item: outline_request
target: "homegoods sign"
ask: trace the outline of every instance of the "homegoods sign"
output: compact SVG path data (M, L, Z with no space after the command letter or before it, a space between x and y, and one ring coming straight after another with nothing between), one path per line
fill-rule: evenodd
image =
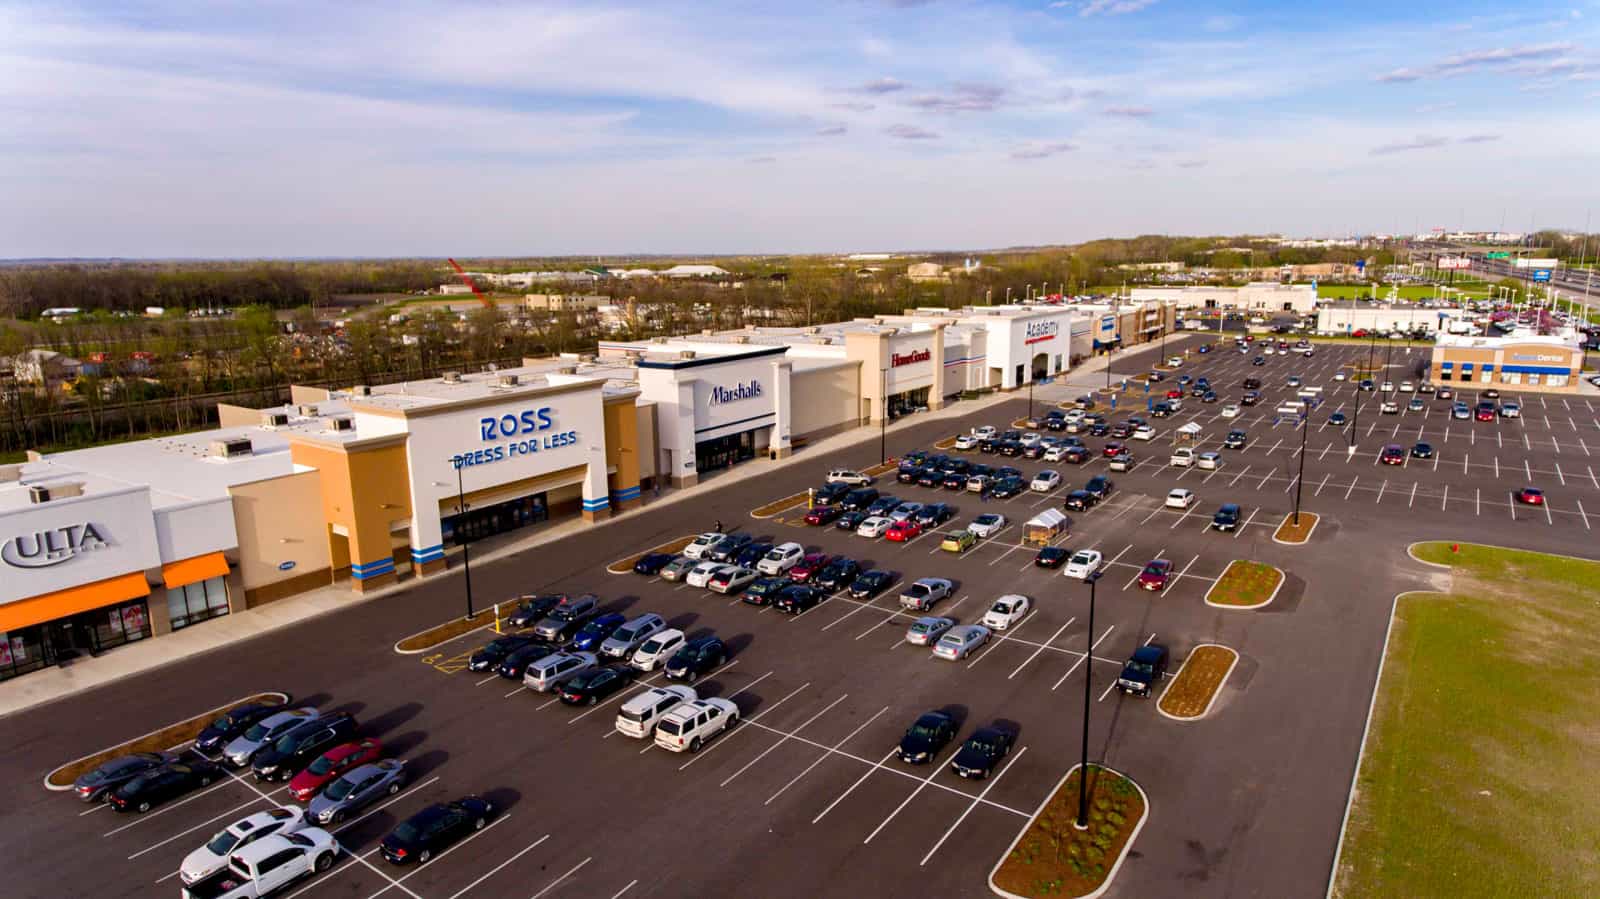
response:
M904 353L891 353L891 366L896 367L930 361L931 357L931 349L924 348Z

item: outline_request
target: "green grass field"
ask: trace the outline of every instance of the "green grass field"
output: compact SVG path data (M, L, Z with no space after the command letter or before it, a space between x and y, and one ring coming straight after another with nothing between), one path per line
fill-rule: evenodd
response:
M1592 637L1600 627L1600 563L1464 544L1456 555L1446 543L1418 545L1419 558L1453 566L1451 593L1410 593L1399 600L1365 755L1357 782L1335 893L1340 896L1576 896L1600 894L1600 823L1592 813L1600 796L1600 780L1592 775L1600 743L1600 646Z
M1372 287L1368 285L1337 285L1319 284L1317 289L1318 297L1324 299L1370 299L1373 295ZM1398 287L1398 297L1410 300L1428 298L1436 295L1438 291L1431 285L1406 285ZM1388 297L1392 288L1385 285L1379 285L1377 289L1377 298L1382 300Z

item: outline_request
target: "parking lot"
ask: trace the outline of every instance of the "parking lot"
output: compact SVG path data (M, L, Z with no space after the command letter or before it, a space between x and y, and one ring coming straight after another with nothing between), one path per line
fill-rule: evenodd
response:
M592 592L626 615L652 610L691 635L714 631L732 647L731 658L694 688L736 702L741 720L695 754L675 754L615 733L611 722L625 693L589 708L573 708L490 673L466 670L466 658L491 635L475 631L423 655L396 655L394 641L462 611L461 579L454 575L13 717L3 751L8 851L22 895L170 896L177 862L219 827L285 796L236 777L140 816L124 816L41 790L37 780L53 765L258 689L279 689L326 710L349 710L409 768L407 789L339 827L339 865L285 894L357 897L800 895L980 896L987 871L1077 756L1085 681L1090 689L1090 755L1132 775L1151 796L1152 813L1109 895L1295 896L1321 892L1326 882L1393 595L1431 576L1406 560L1405 545L1420 538L1472 539L1587 554L1600 492L1589 450L1600 450L1600 423L1588 400L1524 397L1521 419L1454 422L1431 397L1426 412L1380 415L1364 393L1352 454L1347 431L1324 425L1331 411L1353 412L1354 387L1332 376L1366 348L1319 346L1315 358L1271 356L1263 367L1230 350L1190 357L1177 373L1207 374L1222 402L1188 400L1149 443L1130 441L1137 465L1117 474L1111 500L1072 518L1060 546L1099 549L1108 562L1090 623L1089 587L1033 565L1035 550L1020 541L1021 523L1107 467L1098 438L1084 437L1095 453L1083 466L1005 459L1028 474L1051 467L1065 476L1060 488L1001 500L880 480L898 498L958 505L954 522L902 545L803 522L800 509L757 520L748 511L819 483L827 468L879 462L877 436L827 460L800 454L765 476L719 485L714 477L691 497L472 571L478 603L529 592ZM792 540L895 572L902 584L926 576L952 579L956 591L932 612L972 623L1003 593L1027 594L1035 608L964 661L947 662L905 642L897 585L868 602L837 595L796 617L660 578L605 573L604 564L720 521L768 540ZM1195 644L1220 643L1238 650L1241 661L1206 719L1180 723L1110 688L1126 656L1151 641L1170 648L1173 672ZM891 756L909 721L928 709L947 709L961 722L959 739L994 721L1016 730L1017 745L989 780L965 781L947 767L955 742L928 766L907 766ZM490 798L501 811L491 824L422 868L389 866L375 848L394 823L432 801L473 793ZM1281 595L1261 611L1217 610L1202 599L1231 559L1262 560L1288 573ZM889 453L900 455L980 424L1001 426L1028 411L1022 397L954 419L911 424L889 434ZM1170 429L1199 422L1203 449L1214 449L1230 428L1246 429L1250 442L1213 470L1169 468ZM1307 443L1302 505L1324 517L1308 547L1282 547L1270 537L1293 503L1302 435ZM959 556L939 550L937 534L987 511L1007 515L1009 526ZM1275 414L1289 373L1326 388L1303 433L1298 419ZM1263 401L1232 420L1219 416L1247 375L1262 378ZM1136 586L1138 570L1151 559L1170 559L1177 577L1159 594ZM1376 465L1383 444L1432 442L1435 458ZM1208 526L1221 502L1240 503L1244 524L1228 534ZM1038 411L1086 390L1062 383L1035 392ZM1510 493L1531 482L1547 491L1545 507L1517 506ZM1176 485L1200 495L1189 510L1165 509L1161 498ZM1142 386L1121 395L1113 420L1146 408ZM1395 351L1391 380L1401 381L1424 351ZM1156 358L1148 350L1119 363L1118 374L1147 371Z

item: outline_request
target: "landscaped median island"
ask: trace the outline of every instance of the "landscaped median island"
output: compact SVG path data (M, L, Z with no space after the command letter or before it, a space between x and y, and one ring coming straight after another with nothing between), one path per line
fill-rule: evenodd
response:
M958 438L957 436L951 436L935 442L933 445L935 449L946 450L953 448Z
M1082 897L1094 894L1108 884L1148 815L1147 798L1135 782L1118 772L1092 764L1088 770L1089 812L1087 829L1076 828L1079 798L1079 765L1072 769L1023 830L990 874L989 885L996 894L1015 899L1041 899L1045 897Z
M1249 609L1262 607L1271 602L1284 580L1283 572L1272 566L1262 563L1244 560L1233 560L1206 594L1205 601L1208 605L1231 608Z
M397 642L394 647L397 653L408 654L424 652L465 633L493 625L495 621L495 610L492 605L475 613L470 617L464 616L450 620L421 632L409 636Z
M756 508L750 513L753 518L762 519L769 518L789 509L806 502L808 494L803 492L784 497ZM631 562L629 567L631 571Z
M1201 719L1207 713L1239 658L1238 653L1230 648L1216 644L1202 644L1192 649L1176 676L1169 684L1158 702L1158 709L1170 717L1183 720Z
M664 553L677 554L695 540L697 535L689 535L681 537L639 553L615 561L607 565L607 572L614 574L622 574L631 573L635 564L644 556L655 553ZM792 496L778 502L788 502L796 498ZM804 501L806 494L798 494L800 501Z
M1315 513L1303 511L1299 513L1299 524L1295 523L1293 514L1288 515L1275 531L1273 539L1278 543L1294 545L1306 543L1319 522L1319 516Z
M1600 690L1600 562L1470 544L1416 543L1410 550L1417 559L1452 568L1450 593L1414 592L1398 596L1334 877L1334 896L1600 896L1600 867L1594 863L1600 828L1593 813L1600 796L1593 764L1600 736L1600 707L1592 699Z
M116 757L141 752L156 752L171 750L193 741L207 725L221 715L241 706L260 703L286 705L290 700L289 695L281 692L265 692L246 697L208 711L183 721L171 724L145 735L67 763L49 773L45 779L46 788L53 790L68 790L79 776Z
M863 473L874 478L887 473L898 470L898 463L896 460L889 460L868 468Z

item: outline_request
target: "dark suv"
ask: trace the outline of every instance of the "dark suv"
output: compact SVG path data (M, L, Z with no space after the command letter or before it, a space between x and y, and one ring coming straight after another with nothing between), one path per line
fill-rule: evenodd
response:
M1145 697L1151 696L1155 685L1162 680L1168 665L1168 653L1165 647L1157 644L1151 644L1137 648L1126 664L1116 683L1117 689L1122 693Z
M252 772L257 781L286 781L298 773L329 748L346 741L355 734L357 723L350 713L336 713L318 717L296 727L284 735L274 744L256 755L252 764Z
M846 511L855 511L864 510L880 497L880 492L873 488L860 488L852 490L845 494L840 504Z
M691 641L676 652L670 659L665 668L666 679L690 682L721 665L727 656L727 647L721 639L715 636L704 636Z

